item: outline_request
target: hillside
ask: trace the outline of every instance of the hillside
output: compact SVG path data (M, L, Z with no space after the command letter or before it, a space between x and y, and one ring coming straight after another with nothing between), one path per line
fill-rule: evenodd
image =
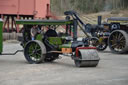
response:
M78 14L80 18L84 23L97 24L97 18L98 16L102 16L102 22L106 22L106 19L112 17L128 17L128 10L124 10L116 11L118 10L114 10L112 11L100 12L96 13L92 13L86 14L87 13L82 14L78 13ZM64 19L66 17L63 15L57 17L60 19Z
M98 16L102 16L102 22L106 22L106 19L110 17L128 17L128 10L125 10L121 11L116 11L102 12L97 13L85 14L81 15L81 19L86 23L97 24L97 18Z
M61 14L65 11L68 10L74 10L82 14L83 13L94 13L106 11L117 10L124 10L128 9L128 0L51 0L51 8L52 12L53 12L60 15Z

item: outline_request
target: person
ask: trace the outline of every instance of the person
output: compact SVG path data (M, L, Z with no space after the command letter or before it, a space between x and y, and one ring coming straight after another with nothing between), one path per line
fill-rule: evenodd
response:
M38 32L38 26L33 26L30 31L31 35L31 39L34 40L35 40L35 36Z
M53 26L49 26L49 27L45 34L43 35L46 37L54 37L58 36L56 31L54 30L57 29Z

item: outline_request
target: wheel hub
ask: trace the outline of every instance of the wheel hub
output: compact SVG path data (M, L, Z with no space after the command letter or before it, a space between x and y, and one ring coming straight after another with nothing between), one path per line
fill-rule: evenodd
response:
M120 44L120 40L117 40L116 43L119 44Z
M35 53L34 49L32 52L33 53Z

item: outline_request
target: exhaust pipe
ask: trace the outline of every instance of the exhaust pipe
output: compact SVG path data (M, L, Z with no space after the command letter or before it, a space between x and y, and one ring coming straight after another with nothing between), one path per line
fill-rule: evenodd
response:
M102 16L98 16L98 25L101 25L102 21Z

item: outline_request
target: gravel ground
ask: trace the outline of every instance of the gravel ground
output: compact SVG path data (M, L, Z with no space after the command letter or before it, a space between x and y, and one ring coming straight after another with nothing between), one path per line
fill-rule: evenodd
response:
M79 68L75 67L74 62L71 58L67 57L62 57L62 59L59 59L52 63L33 64L28 64L24 57L23 53L17 53L16 55L4 56L0 56L0 85L128 85L128 54L124 54L122 55L118 54L114 54L109 51L109 49L108 49L103 52L99 52L99 55L101 59L98 66L97 67ZM22 48L19 44L19 43L14 41L13 43L11 42L4 42L4 52L13 52L17 50L18 49L22 49Z

